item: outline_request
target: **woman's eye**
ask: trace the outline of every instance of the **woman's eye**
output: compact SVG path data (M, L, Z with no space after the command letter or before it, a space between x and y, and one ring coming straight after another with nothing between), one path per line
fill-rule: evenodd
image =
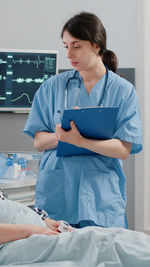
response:
M76 45L72 47L76 49L79 48L81 47L79 45ZM64 45L64 48L67 49L68 49L68 46Z

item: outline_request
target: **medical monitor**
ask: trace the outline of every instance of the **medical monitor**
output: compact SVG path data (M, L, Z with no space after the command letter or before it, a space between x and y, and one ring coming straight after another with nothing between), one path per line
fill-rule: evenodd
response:
M58 73L58 51L52 50L31 50L9 49L0 49L0 111L4 111L23 112L29 112L30 108L32 104L34 95L42 83L50 77Z

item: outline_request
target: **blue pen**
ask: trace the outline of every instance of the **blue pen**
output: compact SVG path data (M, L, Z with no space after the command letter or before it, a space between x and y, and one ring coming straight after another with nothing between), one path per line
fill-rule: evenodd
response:
M59 110L56 112L59 114L60 122L62 121L62 117L63 113Z

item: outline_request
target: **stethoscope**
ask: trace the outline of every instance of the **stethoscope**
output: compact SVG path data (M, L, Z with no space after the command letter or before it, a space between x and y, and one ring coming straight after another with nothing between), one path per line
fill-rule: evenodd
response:
M73 108L76 104L77 100L81 87L81 80L78 76L77 78L76 75L77 71L75 71L73 76L69 78L67 82L66 81L65 96L65 109L68 109L68 103L67 105L68 97L68 90L69 86L68 86L71 80L78 80L78 86L75 98L74 97L73 106L72 104ZM102 106L102 104L105 94L107 86L108 78L108 70L107 66L105 66L106 68L106 73L105 82L103 87L103 91L100 99L99 102L98 106Z

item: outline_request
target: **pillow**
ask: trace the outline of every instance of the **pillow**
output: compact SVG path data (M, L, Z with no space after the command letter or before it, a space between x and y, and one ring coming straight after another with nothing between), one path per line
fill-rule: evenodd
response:
M44 222L38 214L30 208L16 201L6 200L0 200L0 223L19 224L32 224L40 226L45 226L45 224Z

